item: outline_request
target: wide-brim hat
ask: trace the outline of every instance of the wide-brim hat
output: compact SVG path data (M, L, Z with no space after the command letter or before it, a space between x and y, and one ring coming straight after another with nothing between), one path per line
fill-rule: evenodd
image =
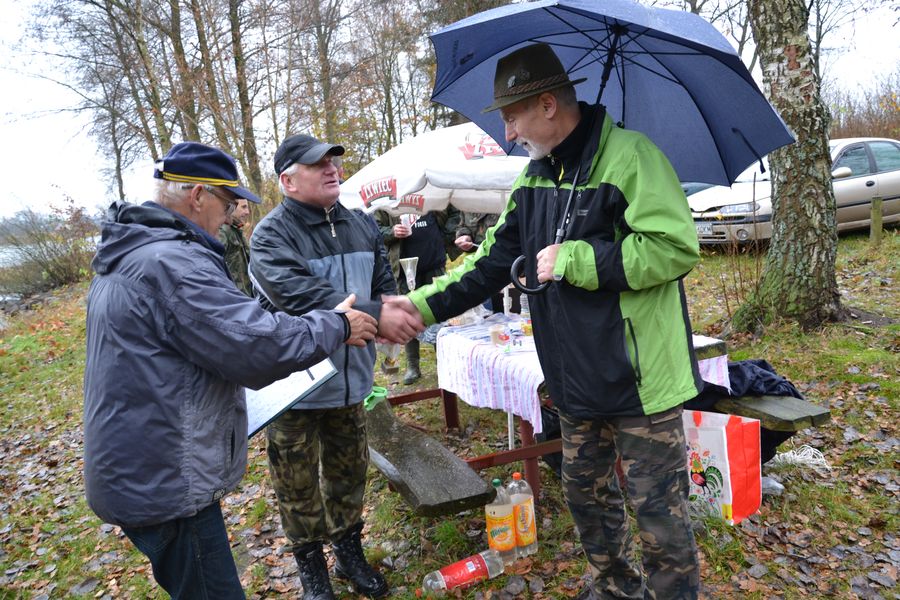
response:
M312 136L303 134L299 134L288 137L279 145L274 157L274 166L276 174L280 175L285 170L293 164L298 163L306 165L313 165L323 158L327 153L336 156L341 156L346 152L343 146L320 141Z
M227 188L236 196L255 203L262 202L256 195L240 185L236 163L231 156L216 148L195 142L182 142L173 146L155 166L154 178L191 184L219 186Z
M568 74L552 48L546 44L534 44L516 50L498 60L494 80L494 103L483 109L482 113L491 112L538 94L555 89L584 82L586 78L570 80Z

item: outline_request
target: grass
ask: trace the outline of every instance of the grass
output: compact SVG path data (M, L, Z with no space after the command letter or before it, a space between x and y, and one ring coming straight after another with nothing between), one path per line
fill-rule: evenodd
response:
M787 487L782 497L766 497L759 513L734 528L713 520L697 521L696 534L708 598L807 598L891 594L866 577L897 567L884 560L898 531L897 450L900 379L900 324L870 323L868 312L900 319L900 233L889 230L879 250L870 249L865 235L840 237L837 275L844 305L863 311L856 320L803 331L789 323L775 323L760 337L735 335L727 340L731 359L765 358L813 401L831 407L833 421L818 429L801 432L786 444L785 450L809 443L823 452L832 468L827 474L793 466L772 471ZM81 476L81 385L84 356L84 299L86 283L58 291L41 309L9 318L9 327L0 334L0 449L5 459L0 465L0 598L76 597L162 598L145 560L114 527L103 526L84 504ZM370 469L365 509L367 557L380 565L393 588L393 598L412 598L425 573L486 548L483 511L475 510L436 519L415 516L375 469ZM264 435L251 439L248 472L240 488L223 503L236 555L249 598L296 597L297 579L287 555L266 463ZM548 468L542 467L543 490L537 511L539 554L517 563L514 571L463 593L463 598L490 598L521 577L528 583L519 598L568 598L578 593L586 567L559 484ZM729 273L742 268L742 279L751 281L758 257L705 251L701 264L685 280L695 332L721 335L727 306L740 303ZM439 400L398 407L395 412L402 421L423 429L463 457L505 448L506 419L503 413L460 404L461 432L444 432ZM436 386L434 349L422 345L423 388ZM484 470L481 476L506 478L521 464ZM758 563L767 571L755 578L747 572ZM379 376L397 394L406 388ZM838 560L843 547L856 549Z

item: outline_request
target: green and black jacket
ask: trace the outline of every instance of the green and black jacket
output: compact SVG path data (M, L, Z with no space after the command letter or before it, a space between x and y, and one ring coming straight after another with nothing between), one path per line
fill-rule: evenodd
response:
M696 396L701 385L691 342L691 330L681 278L699 261L699 245L690 212L676 175L665 156L644 135L616 127L601 109L590 128L585 130L586 143L575 193L572 232L559 250L554 273L563 278L529 300L536 345L548 389L556 406L566 414L579 418L646 415L661 412ZM443 321L476 305L509 283L509 267L520 254L526 256L525 269L528 287L536 287L536 254L552 242L574 178L573 171L560 177L558 164L551 157L530 162L515 183L506 208L480 248L453 271L409 295L428 323ZM589 108L583 118L592 118Z

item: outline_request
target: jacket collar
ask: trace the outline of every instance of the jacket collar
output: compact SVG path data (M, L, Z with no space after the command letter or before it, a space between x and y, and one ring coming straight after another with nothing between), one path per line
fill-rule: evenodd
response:
M225 248L223 244L217 239L209 234L198 225L189 219L178 213L166 207L152 201L148 201L143 204L144 207L159 209L170 215L173 219L168 223L163 223L159 226L166 226L193 234L191 237L196 241L206 246L220 255L224 255Z
M329 209L325 209L298 201L292 198L284 196L282 204L286 211L295 218L299 219L307 225L316 225L325 223L329 221L333 222L347 218L347 209L338 201ZM326 215L330 212L330 219L326 219Z

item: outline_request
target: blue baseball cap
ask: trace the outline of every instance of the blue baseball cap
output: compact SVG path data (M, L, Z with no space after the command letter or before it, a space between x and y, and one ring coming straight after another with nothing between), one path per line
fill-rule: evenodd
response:
M256 203L262 202L256 195L240 185L236 164L231 156L216 148L195 142L183 142L173 146L155 166L153 178L185 183L226 187L238 197Z

